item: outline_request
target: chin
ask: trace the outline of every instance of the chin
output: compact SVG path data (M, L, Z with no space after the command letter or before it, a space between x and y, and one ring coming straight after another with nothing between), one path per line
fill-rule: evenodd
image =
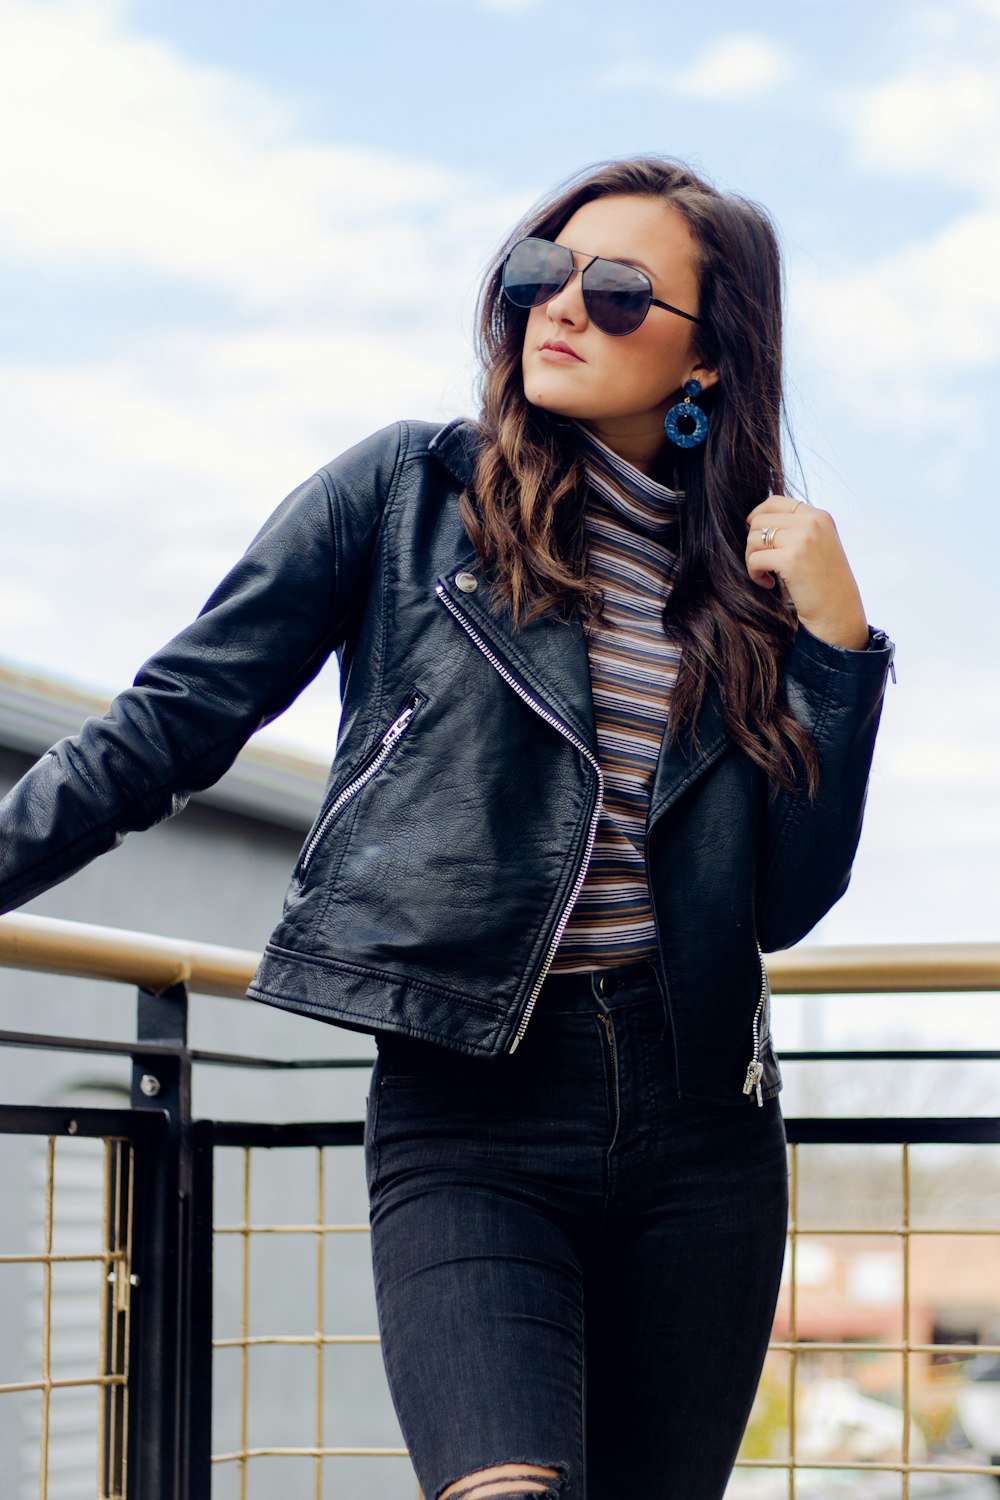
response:
M587 415L582 408L582 404L567 395L561 399L553 393L533 390L528 385L524 389L525 398L529 405L548 412L553 415L585 421Z

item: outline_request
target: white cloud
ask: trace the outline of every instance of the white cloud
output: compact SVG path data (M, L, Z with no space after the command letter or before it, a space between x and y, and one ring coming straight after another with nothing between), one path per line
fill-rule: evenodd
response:
M995 752L1000 740L1000 692L994 690L1000 671L995 663L984 668L979 662L957 661L939 647L935 652L923 652L919 660L920 692L908 692L902 679L898 689L890 685L887 708L891 713L894 749L881 755L883 767L892 778L924 786L927 815L931 817L943 791L959 797L969 795L976 779L993 784L997 797L984 799L983 816L990 808L1000 816L1000 759ZM935 782L940 792L932 793Z
M21 593L16 617L0 611L6 652L94 678L93 661L101 661L100 681L127 673L183 624L239 555L265 516L294 485L363 436L400 416L441 420L470 407L468 362L459 334L418 329L395 336L344 334L332 327L282 328L240 335L175 335L150 344L130 359L61 366L0 366L0 438L5 456L0 518L7 541L0 567L0 595L9 601L21 577L32 580L32 596ZM84 582L89 607L81 613L77 583ZM130 621L127 632L111 623L118 614Z
M678 86L694 97L719 100L751 100L761 91L771 88L784 81L792 73L792 62L785 49L765 38L747 34L724 37L710 47L678 77Z
M41 631L47 620L49 603L47 595L41 588L30 585L19 584L15 579L7 583L0 594L0 639L10 641L25 629Z
M0 0L0 132L19 146L0 157L0 232L10 248L54 263L126 265L202 283L259 309L328 306L343 315L378 307L397 314L430 294L468 261L468 241L461 232L438 236L431 253L428 222L447 229L450 211L466 197L488 197L479 185L435 165L371 149L302 142L294 110L260 88L184 57L163 40L124 33L113 5L62 0L41 6L28 0Z
M794 296L797 315L807 320L817 354L821 346L830 360L846 369L861 367L882 379L899 378L904 386L894 388L894 401L905 402L919 386L931 401L940 401L949 368L962 373L995 367L1000 351L1000 282L995 271L1000 262L1000 212L986 210L962 215L933 235L864 264L839 271L796 266ZM885 421L884 410L873 411L861 378L858 393L876 421ZM928 419L926 404L920 401L911 411L918 424Z
M470 408L469 320L482 253L523 209L472 178L403 155L306 142L294 109L264 89L189 60L165 42L127 32L128 8L103 0L0 0L0 128L19 145L0 160L0 235L13 255L86 281L87 268L185 279L214 301L210 328L192 326L150 336L139 311L131 340L117 329L112 354L0 363L0 438L5 456L0 492L2 633L6 653L114 689L190 617L282 496L317 467L369 432L401 416L441 419Z
M1000 46L995 43L986 53L954 60L927 57L896 77L868 90L850 91L840 101L839 115L853 142L856 166L862 170L895 173L908 177L930 175L952 185L961 184L995 195L1000 187L1000 162L995 145L1000 136Z
M5 456L0 519L6 542L0 560L0 644L6 656L115 692L131 680L139 665L191 619L282 497L318 467L370 432L402 416L441 420L471 407L460 335L419 330L396 338L287 326L240 335L177 335L149 345L130 359L67 366L0 367L0 440ZM337 716L334 673L329 672L268 733L268 739L329 749Z
M660 95L671 94L720 103L752 103L764 97L768 90L785 81L793 72L792 58L785 49L764 37L748 34L730 34L713 43L681 69L673 63L636 59L613 64L598 75L596 83L601 90L611 92L650 92Z
M344 333L333 327L283 327L243 334L174 335L149 343L133 356L71 365L0 366L0 429L3 433L5 488L23 496L56 492L63 507L99 507L109 514L132 507L137 490L176 509L195 490L200 505L214 492L217 504L286 475L289 461L319 463L368 430L398 416L438 415L469 400L461 378L465 352L458 331L403 330L396 336Z
M927 229L855 264L833 270L798 264L793 268L795 312L808 323L811 345L837 369L854 372L859 420L894 423L898 430L916 433L941 420L940 401L951 382L995 370L1000 360L1000 159L995 146L1000 137L1000 0L957 0L953 10L917 9L907 30L908 52L890 75L866 87L840 88L829 101L829 113L847 138L851 169L881 187L890 212L894 192L905 191L911 214L914 183L925 193ZM991 419L976 390L965 388L962 421L976 429ZM891 412L874 409L866 386L869 378L892 382Z
M962 0L961 6L956 7L959 11L964 10L973 15L977 12L994 19L1000 20L1000 0Z

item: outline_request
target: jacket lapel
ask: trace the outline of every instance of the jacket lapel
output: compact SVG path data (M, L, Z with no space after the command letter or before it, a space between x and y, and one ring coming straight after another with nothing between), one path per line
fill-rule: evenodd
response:
M515 631L507 610L491 610L488 584L482 577L474 549L438 580L454 614L483 641L504 667L531 697L552 711L598 756L586 638L577 618L569 622L546 617ZM651 795L649 824L662 815L693 782L721 757L729 746L718 685L712 678L707 685L696 727L698 747L684 734L671 746L662 741ZM471 423L460 420L450 423L431 439L430 449L463 487L471 482L479 436ZM455 581L462 576L464 588Z
M597 756L597 745L587 647L583 629L576 617L569 621L545 617L515 631L508 610L491 608L489 584L482 574L475 551L471 547L461 561L437 581L447 594L448 605L470 634L473 630L526 694L558 718ZM472 481L480 435L472 424L460 419L450 423L432 438L429 449L463 488ZM461 577L464 588L455 581Z
M518 689L532 699L536 707L554 714L585 744L596 759L598 754L587 648L582 628L577 620L565 621L545 617L514 631L507 609L496 611L490 608L488 583L483 579L474 550L462 564L439 579L439 589L447 594L448 605L480 650L494 658L493 665L515 681Z
M669 748L664 738L661 746L650 801L648 827L658 818L712 765L723 755L731 743L725 727L720 692L716 680L712 677L707 684L696 724L697 750L691 736L683 732Z

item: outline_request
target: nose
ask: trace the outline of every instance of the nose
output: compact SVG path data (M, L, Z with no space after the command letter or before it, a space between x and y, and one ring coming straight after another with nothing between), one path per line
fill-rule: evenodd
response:
M586 323L587 315L582 293L582 273L589 261L585 258L583 266L578 265L574 255L574 269L565 285L545 304L547 317L558 324L579 327Z

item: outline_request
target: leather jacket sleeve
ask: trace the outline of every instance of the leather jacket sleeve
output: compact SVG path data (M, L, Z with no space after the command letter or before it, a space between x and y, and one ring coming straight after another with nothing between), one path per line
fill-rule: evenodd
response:
M119 845L127 833L149 827L182 809L191 793L209 787L223 775L252 734L288 707L343 641L365 580L381 517L398 465L401 427L397 424L365 440L294 490L279 505L191 623L141 667L132 685L116 697L103 717L87 719L78 734L53 745L0 802L0 912L11 910L79 870L96 856Z
M790 947L804 937L846 891L861 831L870 770L887 677L895 647L879 633L871 632L868 650L849 650L821 641L800 624L786 670L786 695L792 712L813 734L821 763L818 796L811 802L802 786L793 795L782 790L766 809L758 874L757 933L764 952Z

